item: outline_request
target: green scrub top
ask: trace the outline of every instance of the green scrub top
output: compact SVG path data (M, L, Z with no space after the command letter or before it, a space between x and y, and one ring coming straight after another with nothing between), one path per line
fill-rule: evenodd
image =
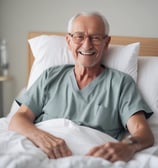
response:
M133 79L128 75L122 72L112 69L105 67L105 70L83 89L79 89L78 85L75 78L74 71L74 65L63 65L61 66L51 67L44 72L27 92L16 99L19 104L24 104L29 107L36 117L35 123L51 119L58 118L64 118L69 119L76 123L80 125L87 126L101 131L108 134L117 139L121 139L124 132L125 132L128 119L135 113L143 110L145 115L147 118L153 113L141 96Z

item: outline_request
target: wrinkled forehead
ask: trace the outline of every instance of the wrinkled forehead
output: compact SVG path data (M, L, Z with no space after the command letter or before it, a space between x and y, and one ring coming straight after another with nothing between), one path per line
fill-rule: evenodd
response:
M89 34L103 34L104 36L105 32L105 28L103 20L98 16L79 16L73 21L72 26L72 31L71 33L77 32L81 32Z

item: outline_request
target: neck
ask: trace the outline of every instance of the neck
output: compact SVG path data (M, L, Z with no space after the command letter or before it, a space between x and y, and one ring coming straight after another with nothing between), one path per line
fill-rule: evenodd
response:
M88 84L93 80L104 71L104 68L100 65L93 67L87 67L76 65L75 66L74 72L75 74L76 80L80 89L87 85Z

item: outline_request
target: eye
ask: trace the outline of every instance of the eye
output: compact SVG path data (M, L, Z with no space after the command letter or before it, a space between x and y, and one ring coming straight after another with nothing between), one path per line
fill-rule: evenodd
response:
M83 40L84 39L84 35L82 34L74 34L74 38L79 40Z
M102 37L95 35L91 37L93 41L94 40L98 40L98 41L102 39L100 38Z

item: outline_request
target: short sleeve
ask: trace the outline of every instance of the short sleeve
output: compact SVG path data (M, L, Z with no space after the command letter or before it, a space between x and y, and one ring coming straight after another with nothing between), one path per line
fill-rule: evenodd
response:
M144 111L145 117L148 118L152 115L153 112L152 111L147 104L141 95L138 89L136 84L133 79L129 76L127 74L124 79L122 85L120 96L119 107L119 111L122 123L126 129L126 125L128 120L131 116L137 112L142 111Z
M36 117L40 115L42 112L42 108L43 108L46 96L46 83L45 85L47 78L47 71L45 71L36 81L29 90L28 90L22 95L21 95L15 99L18 104L21 105L23 104L30 108L30 110L34 113Z

